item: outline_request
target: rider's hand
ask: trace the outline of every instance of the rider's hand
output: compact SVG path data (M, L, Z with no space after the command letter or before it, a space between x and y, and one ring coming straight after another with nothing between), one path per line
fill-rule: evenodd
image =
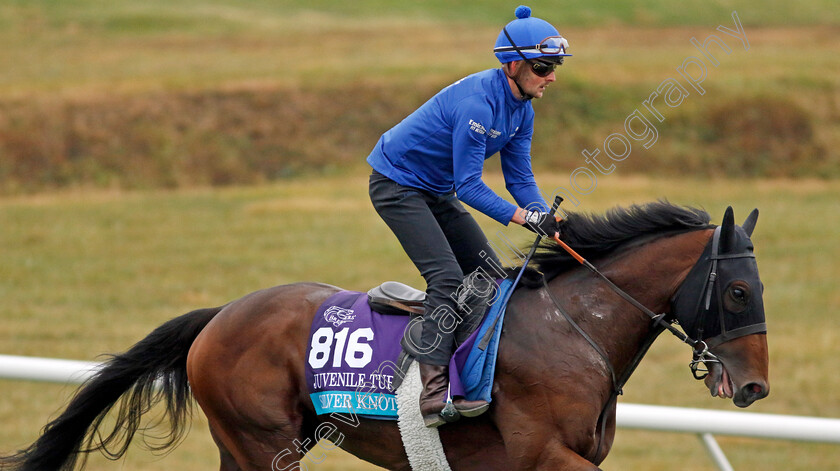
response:
M525 220L524 227L538 234L549 237L553 237L555 234L559 234L560 230L559 223L554 216L548 213L534 210L536 211L528 211L524 217Z

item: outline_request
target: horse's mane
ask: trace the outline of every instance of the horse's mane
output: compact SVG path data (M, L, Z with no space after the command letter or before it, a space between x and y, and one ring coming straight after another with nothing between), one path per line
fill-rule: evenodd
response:
M562 239L579 254L587 259L595 259L607 255L622 246L644 236L673 234L702 229L710 227L710 215L702 209L674 205L665 200L659 200L645 204L611 208L602 215L569 212L561 225ZM531 264L522 278L522 282L526 287L541 283L541 275L548 280L580 264L551 239L544 239L531 260ZM514 278L520 267L514 267L508 269Z

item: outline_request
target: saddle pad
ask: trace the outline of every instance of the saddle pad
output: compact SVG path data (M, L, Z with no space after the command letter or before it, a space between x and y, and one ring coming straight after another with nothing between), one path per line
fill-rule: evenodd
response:
M498 289L484 318L479 328L468 337L459 347L454 354L450 362L450 375L451 395L456 396L462 396L469 400L483 400L491 403L491 393L500 339L507 303L514 289L513 281L508 278L498 283Z
M367 294L354 291L341 291L330 297L320 306L311 326L305 369L307 385L317 414L349 413L368 418L397 420L398 414L393 386L395 375L402 375L396 364L401 350L400 341L409 322L409 317L378 314L367 303ZM513 284L507 280L502 282L479 328L456 350L450 363L450 380L452 397L463 396L470 400L483 399L489 402L505 305Z
M392 383L397 370L395 363L401 350L399 341L408 323L408 317L382 315L372 312L367 301L367 294L353 291L341 291L327 299L320 307L312 323L306 358L305 373L311 399L318 415L336 412L355 414L362 417L396 419L397 409Z

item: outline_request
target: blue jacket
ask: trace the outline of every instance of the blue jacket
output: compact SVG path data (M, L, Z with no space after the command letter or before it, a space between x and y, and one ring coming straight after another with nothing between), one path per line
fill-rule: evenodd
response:
M547 211L548 207L534 180L530 159L530 149L533 132L534 112L530 101L518 100L511 91L502 69L490 69L466 77L445 88L410 115L382 136L366 161L377 171L402 185L427 191L439 195L455 193L461 201L505 225L511 220L516 207L493 192L481 179L484 161L499 152L506 187L519 206Z

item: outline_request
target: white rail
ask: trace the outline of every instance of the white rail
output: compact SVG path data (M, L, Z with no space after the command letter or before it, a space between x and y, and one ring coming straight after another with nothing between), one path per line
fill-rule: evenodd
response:
M681 432L697 434L712 460L720 471L734 471L725 454L715 439L714 434L722 435L745 436L757 438L833 443L840 443L840 419L836 419L744 412L725 411L633 404L618 404L616 420L618 427L669 432Z
M712 434L799 441L834 443L840 444L840 419L686 408L620 403L617 408L617 426L623 428L697 434L713 460L721 471L729 471L733 469ZM79 361L6 355L0 355L0 379L9 379L67 383L81 383L92 375L100 367L100 363Z
M821 418L785 415L673 407L632 404L619 404L617 410L617 425L624 428L630 428L674 432L683 432L700 434L705 433L720 435L746 436L758 438L833 443L840 443L840 419Z
M71 360L5 355L0 355L0 379L26 380L47 382L80 384L96 372L99 367L100 363Z

